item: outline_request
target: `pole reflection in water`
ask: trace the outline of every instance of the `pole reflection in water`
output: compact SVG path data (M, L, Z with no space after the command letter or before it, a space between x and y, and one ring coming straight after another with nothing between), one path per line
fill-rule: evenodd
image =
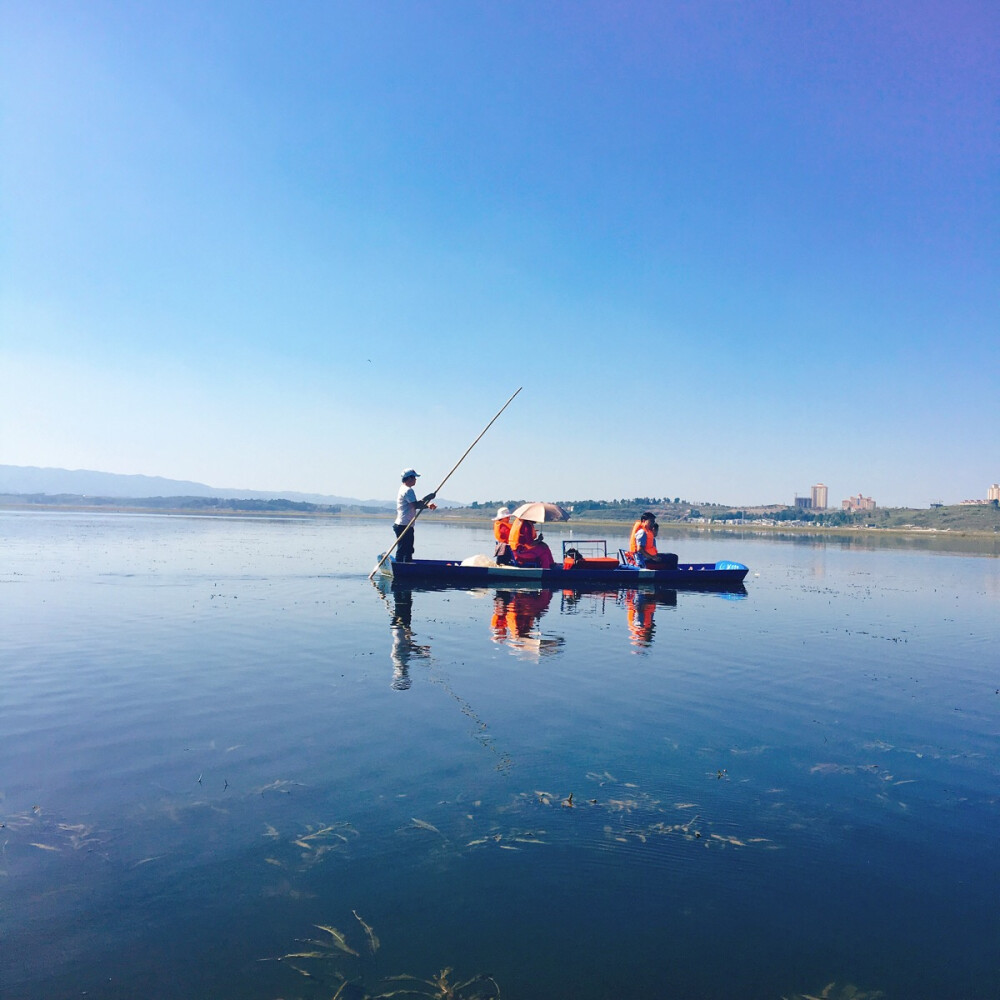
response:
M463 714L474 722L473 739L497 758L496 769L503 772L508 771L512 765L511 755L496 744L488 723L465 697L454 689L446 672L434 669L430 646L416 642L412 624L413 596L414 590L426 592L450 588L397 588L383 578L373 583L374 587L386 603L390 612L390 630L392 634L392 647L393 679L391 687L395 690L406 690L410 688L409 664L415 658L426 659L428 666L428 680L442 688L459 706ZM477 596L485 596L486 591L476 591Z

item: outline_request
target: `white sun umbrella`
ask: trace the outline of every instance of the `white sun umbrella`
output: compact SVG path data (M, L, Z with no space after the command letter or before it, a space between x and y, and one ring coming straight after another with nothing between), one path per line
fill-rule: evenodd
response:
M512 517L531 522L541 522L564 521L570 518L570 513L557 504L545 502L529 502L517 507L512 513Z

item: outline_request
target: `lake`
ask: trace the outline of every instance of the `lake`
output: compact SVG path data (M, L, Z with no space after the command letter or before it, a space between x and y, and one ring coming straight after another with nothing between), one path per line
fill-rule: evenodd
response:
M388 522L0 512L0 995L6 1000L66 998L359 998L369 995L540 998L959 998L1000 997L1000 774L1000 560L990 555L769 538L660 537L684 561L739 560L750 567L745 594L379 589L366 576L393 537ZM489 528L436 525L429 515L417 527L417 556L444 558L493 551ZM608 533L609 549L625 542L625 526Z

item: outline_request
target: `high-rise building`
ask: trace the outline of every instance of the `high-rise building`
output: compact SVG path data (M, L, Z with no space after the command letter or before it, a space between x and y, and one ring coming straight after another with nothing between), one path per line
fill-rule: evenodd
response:
M825 484L820 483L811 487L812 506L814 509L825 510L828 505L828 489Z
M988 491L988 501L1000 501L1000 484L994 482Z

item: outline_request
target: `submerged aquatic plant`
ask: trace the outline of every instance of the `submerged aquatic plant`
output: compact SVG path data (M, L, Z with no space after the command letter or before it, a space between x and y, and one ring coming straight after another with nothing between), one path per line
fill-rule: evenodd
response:
M91 826L81 823L60 822L45 815L41 806L35 804L30 811L0 817L0 874L7 875L6 867L9 860L8 845L16 854L29 847L39 851L55 854L67 852L82 852L86 854L94 851L104 842L95 835Z
M274 825L266 824L264 837L274 842L277 854L283 853L284 857L269 856L264 859L266 863L279 868L303 872L326 860L331 853L344 851L352 840L359 838L361 834L348 822L335 822L317 826L307 825L303 831L284 839Z
M759 848L775 850L780 848L770 838L761 836L736 836L711 831L708 820L698 813L696 803L683 801L664 803L642 790L634 782L621 782L608 772L591 772L585 777L606 791L599 797L575 800L572 794L565 800L547 791L521 792L501 812L533 810L537 806L552 807L559 803L565 808L579 807L593 813L604 813L607 819L603 831L607 841L621 843L639 842L645 844L659 837L673 835L706 848L727 849ZM481 839L468 842L468 847L486 842ZM494 838L499 840L500 836L494 832Z
M463 981L452 981L453 967L445 967L433 978L427 979L408 974L390 976L378 980L382 988L373 993L367 992L364 976L360 971L351 976L342 971L342 962L351 958L361 961L361 953L348 942L346 934L334 926L316 924L316 928L324 932L326 937L319 939L307 939L302 942L309 949L291 952L273 959L286 965L301 976L323 985L327 997L331 979L338 984L330 1000L388 1000L408 997L420 1000L499 1000L501 994L499 986L491 975L479 974ZM353 914L364 933L368 952L374 956L381 944L373 929L355 910ZM302 963L317 963L312 972Z
M365 933L370 953L374 956L380 946L380 942L372 927L358 914L356 910L351 911L363 929Z
M501 996L499 987L492 976L482 974L460 983L452 983L448 980L453 970L446 966L435 979L427 980L408 975L389 977L384 982L407 982L413 984L412 988L394 989L376 994L365 1000L384 1000L395 997L416 997L431 1000L495 1000Z
M789 997L782 997L782 1000L880 1000L885 994L881 991L862 991L852 984L846 984L840 988L835 981L827 984L818 994L808 993L793 994Z

